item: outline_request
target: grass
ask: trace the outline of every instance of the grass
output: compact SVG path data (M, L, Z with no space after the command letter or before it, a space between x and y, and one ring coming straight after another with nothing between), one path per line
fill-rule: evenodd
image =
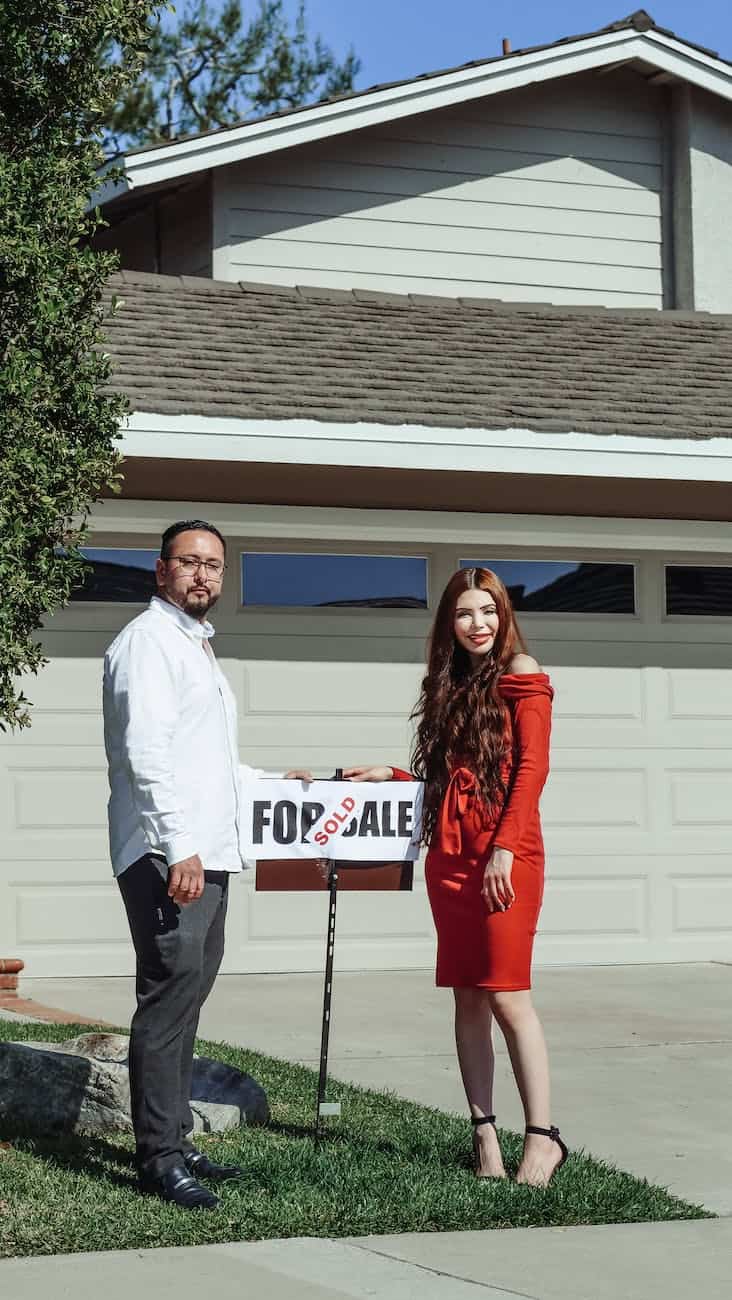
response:
M347 1236L390 1233L692 1219L715 1216L646 1182L581 1153L575 1153L546 1190L475 1179L471 1170L468 1122L387 1094L334 1082L329 1087L329 1099L343 1102L343 1118L329 1121L326 1138L316 1145L311 1132L317 1076L309 1069L223 1044L200 1042L199 1050L253 1074L267 1090L272 1112L271 1125L201 1139L200 1145L214 1159L242 1164L246 1177L223 1188L221 1208L214 1212L193 1214L136 1193L132 1140L126 1136L31 1138L0 1129L0 1257L184 1245L295 1236ZM88 1026L63 1026L0 1021L0 1039L52 1041L90 1031ZM502 1144L509 1172L518 1165L520 1137L503 1131Z

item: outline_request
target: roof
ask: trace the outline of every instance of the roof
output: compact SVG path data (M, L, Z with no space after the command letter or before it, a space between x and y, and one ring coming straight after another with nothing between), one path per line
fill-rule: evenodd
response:
M122 272L112 278L111 289L123 303L108 325L106 349L112 357L115 386L127 393L134 411L276 421L300 419L328 422L567 432L703 439L732 436L732 315L558 306L494 301L271 286Z
M135 186L162 183L172 178L383 122L581 71L611 67L616 63L640 61L671 79L685 80L732 100L732 64L706 48L677 36L672 30L657 25L648 12L642 9L593 32L565 37L551 42L389 83L380 84L334 98L158 144L132 149L112 162L124 172L121 179L102 185L94 201L104 203Z
M624 18L599 29L586 33L563 37L549 43L513 50L508 54L470 61L465 63L431 71L395 81L375 84L368 88L322 99L319 103L330 104L356 99L375 92L407 85L459 72L469 68L487 67L497 63L504 64L506 59L518 59L529 53L536 53L558 48L608 33L630 30L645 32L653 30L716 59L720 58L717 52L685 40L670 29L659 26L647 11L640 9ZM186 139L199 139L231 130L234 125L242 126L247 124L245 119L237 123L188 136L180 136L166 145L155 144L143 146L127 151L126 156L130 157L161 147L169 147ZM292 116L312 108L310 104L287 109L250 120L263 121Z

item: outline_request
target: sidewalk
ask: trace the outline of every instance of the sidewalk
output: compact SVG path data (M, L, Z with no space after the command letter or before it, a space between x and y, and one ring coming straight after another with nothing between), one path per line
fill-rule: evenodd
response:
M0 1284L5 1295L31 1300L46 1300L49 1295L77 1300L129 1300L130 1293L162 1300L198 1300L202 1292L223 1300L352 1300L517 1300L728 1300L732 1270L732 1221L727 1219L650 1225L431 1234L339 1240L296 1239L187 1248L87 1254L0 1261Z
M723 964L538 971L536 997L549 1037L555 1085L555 1118L569 1141L727 1217L711 1221L376 1237L348 1240L306 1239L0 1261L2 1292L39 1300L51 1293L80 1300L127 1300L130 1289L172 1300L196 1300L204 1288L215 1288L216 1300L240 1300L242 1292L269 1300L461 1300L484 1296L553 1300L727 1300L732 1272L732 1133L727 1119L732 1037L729 1008L732 968ZM418 1101L461 1113L465 1110L451 1043L451 998L433 987L428 972L336 974L331 1037L331 1073L368 1087L387 1087ZM315 1065L318 1059L322 976L221 976L202 1016L201 1033ZM23 980L23 994L39 1003L114 1023L127 1023L135 999L132 980ZM520 1115L505 1054L499 1044L497 1095L501 1123L520 1128Z

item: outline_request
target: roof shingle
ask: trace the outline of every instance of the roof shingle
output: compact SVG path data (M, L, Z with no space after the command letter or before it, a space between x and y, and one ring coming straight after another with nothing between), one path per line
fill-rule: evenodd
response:
M108 324L106 346L113 360L114 380L138 411L267 420L310 419L324 422L406 424L440 427L625 434L687 438L732 437L732 315L519 304L471 298L455 299L244 284L123 272L112 278L111 289L124 303Z

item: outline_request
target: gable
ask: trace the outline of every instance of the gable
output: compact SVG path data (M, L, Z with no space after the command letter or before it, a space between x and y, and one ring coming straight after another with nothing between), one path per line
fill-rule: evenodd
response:
M214 173L214 278L367 289L650 308L664 305L664 270L662 254L663 139L666 93L627 68L602 78L586 74L416 116L266 158L231 165Z
M112 162L123 170L121 179L105 182L102 174L95 202L103 204L134 187L164 183L201 171L404 118L571 75L632 64L662 84L683 83L732 101L732 65L711 52L684 40L656 24L643 9L601 30L495 59L476 61L458 68L432 73L407 81L361 91L337 99L159 145L137 149Z

